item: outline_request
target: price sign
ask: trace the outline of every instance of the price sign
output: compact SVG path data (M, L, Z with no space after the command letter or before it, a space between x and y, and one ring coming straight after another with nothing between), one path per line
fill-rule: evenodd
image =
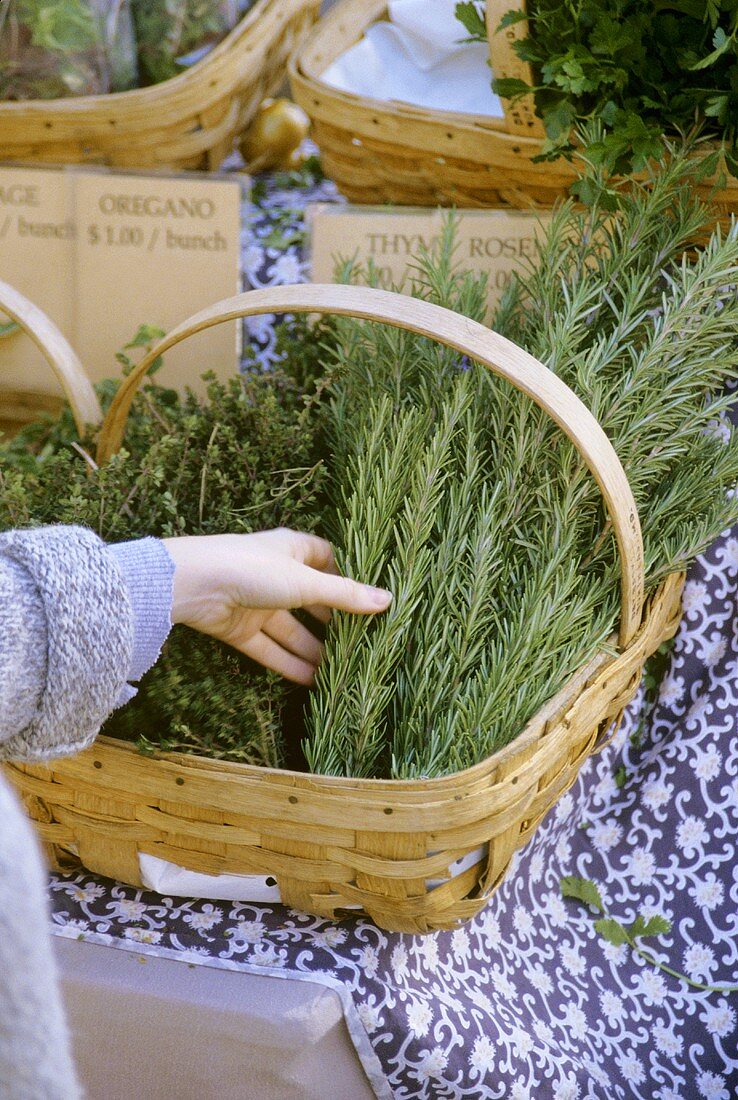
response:
M401 286L411 275L421 251L430 249L439 241L448 212L438 209L373 207L315 204L308 208L312 259L312 281L317 282L333 282L340 263L354 259L357 267L366 270L370 261L380 287ZM505 210L462 210L455 213L457 221L455 261L459 270L486 274L488 282L488 318L517 267L535 256L536 240L544 234L551 215L541 212L533 213Z
M72 297L69 284L75 234L67 176L62 172L39 169L0 169L0 279L10 283L45 310L68 337L73 331ZM5 336L0 343L0 389L7 391L32 391L55 394L61 391L42 355L28 337L18 332Z
M89 372L96 380L110 374L112 354L129 340L141 322L169 329L191 314L239 290L241 184L237 179L150 177L112 173L81 172L75 177L75 219L77 226L75 347ZM166 354L163 383L202 390L201 375L210 368L223 377L237 370L239 325L231 322L200 333Z
M71 342L94 381L120 372L114 355L144 323L168 330L191 314L240 290L240 235L244 177L209 177L192 174L144 175L100 169L42 169L0 168L0 277L14 285L49 314ZM208 369L225 378L238 370L240 327L234 322L203 332L167 354L164 381L176 388L204 389L199 377ZM58 383L30 340L21 333L4 337L0 346L0 389L58 393Z

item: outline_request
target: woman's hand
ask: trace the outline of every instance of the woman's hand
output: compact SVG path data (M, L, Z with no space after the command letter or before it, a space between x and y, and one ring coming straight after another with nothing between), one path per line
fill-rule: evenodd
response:
M315 536L283 528L251 534L180 537L162 540L175 565L172 619L224 641L256 661L298 683L311 685L324 648L315 636L292 615L289 609L303 608L319 621L328 622L333 608L360 614L371 614L386 610L392 598L389 592L338 575L330 544Z

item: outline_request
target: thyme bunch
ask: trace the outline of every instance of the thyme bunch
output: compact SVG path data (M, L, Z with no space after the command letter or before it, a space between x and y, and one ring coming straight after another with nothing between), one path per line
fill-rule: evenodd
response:
M323 475L317 408L306 408L302 397L311 386L318 366L314 353L304 354L305 326L298 323L283 332L280 345L300 349L293 363L289 356L266 375L255 366L242 377L222 383L210 378L205 399L183 395L149 381L138 393L129 420L124 449L101 468L91 463L92 441L79 439L68 409L58 423L38 422L9 442L0 442L0 529L55 523L85 524L111 543L138 537L254 531L283 525L314 531L320 520ZM276 767L291 750L283 733L285 712L293 710L293 688L230 647L182 626L175 626L159 659L141 682L137 697L111 715L102 732L136 742L143 751L158 749L188 751L202 755ZM112 379L98 389L106 408L118 384ZM129 347L145 346L151 333L144 327Z

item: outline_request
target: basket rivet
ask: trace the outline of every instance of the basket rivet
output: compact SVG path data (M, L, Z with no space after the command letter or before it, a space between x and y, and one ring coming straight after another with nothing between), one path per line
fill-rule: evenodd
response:
M298 798L293 795L288 796L288 801L293 804L295 804L298 802Z
M393 813L393 809L390 807L386 807L385 809L384 807L384 812L386 815L390 815Z
M462 800L462 796L457 794L454 798L455 801L460 801Z
M103 766L101 761L97 760L96 759L93 763L93 767L97 769L99 769Z
M175 782L178 785L184 785L185 780L181 777L176 777Z

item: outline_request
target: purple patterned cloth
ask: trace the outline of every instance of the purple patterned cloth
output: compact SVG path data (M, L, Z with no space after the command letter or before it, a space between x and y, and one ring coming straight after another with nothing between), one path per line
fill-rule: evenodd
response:
M200 964L322 982L341 993L351 1036L378 1097L400 1100L546 1100L700 1100L731 1100L738 1095L738 994L697 989L636 954L628 945L607 943L594 928L595 912L561 896L561 878L572 875L596 881L609 915L624 922L661 915L670 921L670 930L642 942L655 959L700 984L722 986L738 982L738 738L738 537L729 531L692 567L685 590L684 617L656 707L644 722L641 696L633 702L613 743L586 764L576 784L547 817L483 912L463 929L422 937L382 932L366 921L330 922L279 906L167 899L86 874L53 876L51 886L54 932ZM265 246L261 273L276 262Z

